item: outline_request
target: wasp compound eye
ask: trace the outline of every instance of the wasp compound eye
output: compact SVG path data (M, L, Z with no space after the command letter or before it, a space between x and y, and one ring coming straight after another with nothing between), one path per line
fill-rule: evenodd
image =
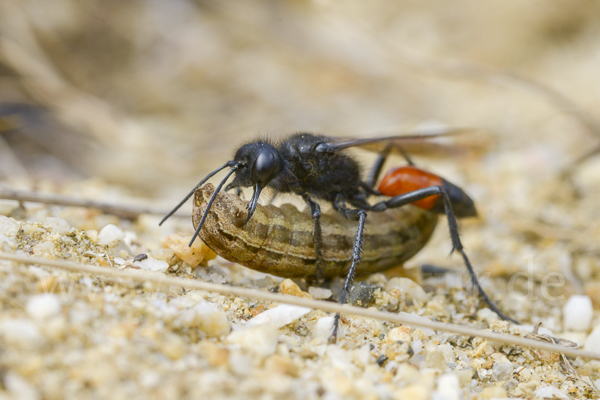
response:
M278 160L274 152L270 149L263 149L258 155L254 163L253 168L253 177L256 182L264 186L269 182L275 173L277 169L278 164Z

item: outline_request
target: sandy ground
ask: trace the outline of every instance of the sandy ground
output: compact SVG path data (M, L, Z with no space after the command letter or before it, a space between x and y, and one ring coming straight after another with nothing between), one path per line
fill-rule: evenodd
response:
M600 283L599 238L600 156L573 163L599 145L595 111L600 100L598 5L593 1L555 2L548 6L517 1L490 4L432 1L390 6L387 2L278 2L80 2L59 0L45 6L36 1L0 0L0 188L29 190L112 203L170 209L204 175L231 158L238 145L258 137L280 138L292 132L307 131L353 137L401 133L429 125L480 128L478 134L456 138L454 151L426 155L415 151L415 162L462 186L476 201L480 218L461 221L461 237L483 286L504 311L530 328L520 328L498 320L471 291L459 256L448 256L451 246L443 220L430 243L404 267L412 272L425 263L450 269L445 275L424 275L417 286L379 273L364 280L379 287L370 306L382 310L411 312L430 319L520 335L539 323L552 337L568 339L590 350L600 349ZM351 316L345 317L337 345L326 343L331 314L313 310L278 325L249 322L279 304L2 261L0 265L0 396L8 399L95 398L360 398L387 399L598 398L600 363L583 359L565 361L556 354ZM191 235L190 205L160 228L160 215L144 214L130 221L92 209L1 200L0 205L0 250L105 267L280 292L283 279L261 274L218 258L200 263L175 252L176 233ZM372 154L356 153L363 166L371 162ZM301 286L318 298L329 292Z

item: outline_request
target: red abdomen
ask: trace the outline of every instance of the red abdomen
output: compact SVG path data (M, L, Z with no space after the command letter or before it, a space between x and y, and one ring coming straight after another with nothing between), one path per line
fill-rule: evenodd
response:
M384 195L392 197L426 187L433 186L442 186L443 182L441 178L436 175L410 165L392 169L385 175L378 187L378 191ZM415 202L413 204L423 209L430 210L438 204L439 195L434 195Z
M379 185L378 190L381 194L392 197L400 195L431 186L442 186L448 195L452 208L456 217L460 218L477 216L477 212L473 201L461 188L434 174L420 169L410 165L391 169L384 177ZM444 213L444 207L443 202L439 195L433 195L421 200L416 201L412 203L418 207L438 213Z

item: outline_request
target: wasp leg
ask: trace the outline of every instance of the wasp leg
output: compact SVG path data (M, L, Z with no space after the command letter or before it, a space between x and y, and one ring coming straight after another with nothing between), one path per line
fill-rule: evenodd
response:
M224 191L227 192L232 189L235 189L235 195L239 197L241 197L240 196L242 189L240 186L236 186L234 182L232 182L225 187Z
M372 191L379 178L382 168L388 157L392 149L392 148L396 148L400 153L409 165L414 165L413 161L401 146L395 145L389 142L385 147L379 154L372 167L366 182L367 190ZM377 192L374 194L378 194Z
M323 270L322 241L322 232L320 220L321 212L319 204L315 201L306 193L302 195L302 196L311 211L311 215L314 221L313 238L315 248L316 262L316 269L317 273L316 280L320 282L323 278Z
M339 195L332 204L334 208L342 214L346 218L354 220L358 220L358 226L353 246L350 267L346 275L346 278L340 294L339 304L346 304L346 298L355 275L357 266L361 261L361 257L364 227L367 214L366 210L358 209L351 209L346 206ZM335 316L332 335L329 340L333 343L336 342L339 325L340 315L338 312Z
M480 295L493 311L497 313L502 319L518 324L518 322L502 313L494 303L489 298L481 286L460 240L457 221L452 208L450 198L445 189L441 186L431 186L393 197L388 200L374 204L369 210L378 211L382 211L389 208L395 208L435 195L439 195L443 200L444 211L446 215L453 247L452 251L457 251L461 254L473 284L477 289Z
M371 189L373 189L378 180L383 166L392 148L392 144L387 144L383 150L379 154L372 167L366 182L366 186Z

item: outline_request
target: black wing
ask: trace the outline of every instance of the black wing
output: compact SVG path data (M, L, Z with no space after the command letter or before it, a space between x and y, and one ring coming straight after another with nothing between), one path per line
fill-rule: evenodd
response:
M356 139L328 137L332 150L337 151L353 147L359 147L362 149L375 152L381 152L388 145L396 146L412 154L419 154L433 156L453 154L461 154L468 150L481 150L488 147L490 137L482 138L481 135L471 135L482 130L471 128L439 128L437 129L424 129L415 131L401 135ZM452 143L442 143L431 140L432 139L443 138L453 136ZM468 133L463 140L456 140L458 136Z

